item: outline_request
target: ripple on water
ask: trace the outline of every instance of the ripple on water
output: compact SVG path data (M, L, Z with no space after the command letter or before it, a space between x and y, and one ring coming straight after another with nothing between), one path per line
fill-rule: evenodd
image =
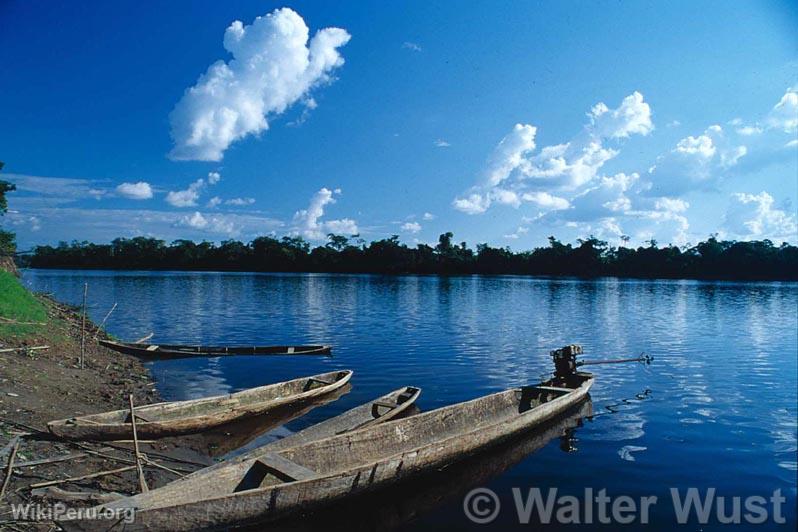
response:
M576 430L578 452L562 453L555 442L527 458L490 485L506 492L521 479L546 479L552 485L577 490L600 484L611 492L643 496L675 486L705 486L710 481L720 490L739 495L768 493L782 487L795 521L796 421L798 398L798 283L716 283L691 281L555 280L514 277L466 277L295 275L157 272L24 271L23 278L37 290L52 292L60 299L75 304L81 302L83 282L89 282L90 316L99 321L116 301L119 305L107 324L111 334L131 340L155 331L155 342L275 344L288 343L328 343L334 346L334 357L223 357L219 359L159 362L151 365L165 399L183 399L221 393L346 367L354 370L351 393L290 423L278 431L295 431L407 384L423 388L419 407L428 410L540 379L552 369L547 351L568 343L582 343L589 358L615 358L647 352L655 357L652 366L632 364L591 367L597 378L592 393L595 417ZM414 522L414 528L434 530L439 523L462 523L462 501L455 501ZM654 528L668 529L670 523L658 522Z

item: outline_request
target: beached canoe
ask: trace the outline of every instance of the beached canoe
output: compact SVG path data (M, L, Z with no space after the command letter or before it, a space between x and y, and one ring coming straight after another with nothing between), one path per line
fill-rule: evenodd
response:
M220 356L243 355L272 356L283 355L330 355L332 347L323 345L273 346L211 346L152 344L119 342L107 340L99 340L100 345L122 353L150 359L162 358L213 357Z
M342 387L351 379L352 371L336 371L250 389L227 395L185 401L167 402L135 407L137 437L150 439L198 432L248 417L264 414L274 409L291 404L298 404L330 393ZM87 440L130 439L132 435L131 413L128 408L114 411L48 422L48 429L55 435L66 439Z
M444 467L505 441L564 412L584 399L593 382L592 374L578 372L566 380L553 379L540 385L512 389L450 406L281 450L261 454L256 457L218 469L211 475L171 484L135 497L135 502L125 498L106 504L104 508L136 508L133 523L114 523L116 530L165 530L182 531L220 528L271 521L385 487L434 469ZM66 530L105 530L99 520L59 520Z

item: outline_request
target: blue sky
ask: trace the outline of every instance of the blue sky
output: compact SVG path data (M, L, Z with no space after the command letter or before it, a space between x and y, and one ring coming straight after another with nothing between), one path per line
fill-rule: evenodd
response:
M728 238L798 241L798 6L788 2L526 2L520 3L330 2L7 2L0 3L0 159L6 162L3 177L17 184L4 225L16 230L21 247L72 239L105 242L119 236L248 240L262 234L297 234L319 243L327 232L358 233L368 240L399 234L406 243L435 242L439 233L452 230L456 239L524 249L543 244L549 234L568 241L593 233L616 245L624 234L636 243L650 239L683 245L717 232Z

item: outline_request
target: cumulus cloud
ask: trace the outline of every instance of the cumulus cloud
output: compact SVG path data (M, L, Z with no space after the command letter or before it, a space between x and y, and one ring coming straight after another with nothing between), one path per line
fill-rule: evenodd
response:
M294 216L295 234L300 234L311 240L323 240L327 233L346 234L358 234L359 230L355 221L348 218L325 221L321 221L327 205L335 203L334 194L341 194L340 189L331 190L323 186L311 199L308 208L296 212Z
M451 145L449 142L443 139L437 139L434 143L436 147L443 148L450 147Z
M798 87L793 87L788 90L777 104L773 108L768 115L766 119L767 124L772 128L780 129L788 133L795 133L798 129Z
M221 178L220 174L216 172L210 172L207 177L207 182L201 178L190 184L188 188L184 190L168 192L165 200L171 205L179 208L196 206L199 198L202 192L208 184L213 185L218 183ZM216 206L214 197L209 203L214 203L210 206Z
M523 201L532 203L544 209L558 210L567 209L570 205L569 201L564 198L552 195L546 192L539 191L535 192L530 192L524 193L521 197Z
M430 221L435 219L435 215L431 213L427 212L426 212L422 215L422 219L426 221Z
M626 138L633 134L648 135L654 128L651 118L650 106L644 100L643 94L636 92L624 98L619 107L615 109L609 109L607 105L602 102L593 107L589 115L591 120L591 131L597 138Z
M256 19L249 26L237 20L226 29L223 40L224 48L233 56L228 62L218 61L212 64L184 94L170 115L171 134L175 144L169 157L179 160L195 160L216 161L221 160L225 151L232 143L252 134L258 134L268 129L271 117L282 113L293 104L305 98L312 89L331 80L331 72L345 63L338 49L349 41L351 35L341 28L324 28L309 39L309 29L302 17L289 8L283 8Z
M732 194L729 207L725 216L724 227L734 236L744 239L760 239L767 238L777 242L784 241L795 242L798 238L798 226L795 215L774 207L774 198L763 190L760 194L738 193Z
M535 154L537 127L527 124L517 124L500 142L488 162L483 182L473 187L464 196L455 198L451 205L456 209L469 214L483 214L493 203L518 207L526 201L545 209L563 209L568 207L568 199L550 194L551 190L574 191L596 179L599 171L605 163L618 155L618 149L605 146L606 142L616 142L634 135L648 135L654 127L651 117L651 109L641 93L635 92L623 99L618 107L612 108L603 103L596 104L588 114L589 122L568 142L543 147Z
M152 188L150 184L142 181L142 182L131 183L125 182L116 187L116 191L120 196L131 199L142 200L151 199L153 196Z
M748 152L747 146L734 142L720 125L713 125L697 136L689 136L681 139L671 151L659 157L648 173L646 187L651 196L678 196L696 189L714 188Z
M233 221L222 216L216 215L207 217L196 210L193 214L182 217L179 223L184 226L213 233L221 234L227 236L232 237L236 236L240 233L239 228L235 225Z
M215 196L208 200L207 205L208 208L214 208L221 204L223 201L220 197L216 196Z
M407 222L402 225L401 228L404 232L412 233L414 234L420 232L422 228L418 222Z
M422 47L418 44L414 42L409 41L405 41L402 45L402 48L416 52L420 52L422 51Z

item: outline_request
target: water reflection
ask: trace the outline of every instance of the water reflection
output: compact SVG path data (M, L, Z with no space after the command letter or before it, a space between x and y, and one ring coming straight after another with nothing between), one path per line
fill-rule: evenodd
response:
M392 488L383 489L372 494L346 500L332 508L304 514L301 519L268 524L270 530L302 531L307 530L392 530L404 527L449 501L460 504L464 495L474 488L483 486L555 440L560 450L568 454L577 452L577 433L585 418L589 419L592 414L592 402L588 399L552 421L520 435L507 442L439 470L428 472Z
M227 392L339 369L354 369L351 392L337 401L319 407L275 430L295 431L348 410L400 385L414 385L425 389L418 406L428 410L542 379L552 368L547 352L566 343L581 343L591 358L621 358L647 352L655 357L654 365L595 366L596 383L591 392L597 413L647 389L648 399L620 405L616 414L600 415L579 431L583 449L571 456L542 449L546 461L525 460L511 471L550 478L556 486L589 486L599 477L608 489L633 496L650 496L653 487L683 486L714 486L732 495L767 494L780 487L795 501L798 436L798 284L599 279L592 281L514 277L452 277L347 275L266 275L218 273L25 271L23 279L38 290L54 292L62 301L80 303L84 281L89 283L90 315L99 322L116 301L120 305L108 320L108 331L123 339L134 339L155 331L154 342L221 344L333 344L333 357L244 357L158 362L150 365L165 399L184 399ZM440 523L462 518L462 509L452 502L415 523L420 528L436 529ZM500 488L512 485L513 473L506 473L493 482Z

